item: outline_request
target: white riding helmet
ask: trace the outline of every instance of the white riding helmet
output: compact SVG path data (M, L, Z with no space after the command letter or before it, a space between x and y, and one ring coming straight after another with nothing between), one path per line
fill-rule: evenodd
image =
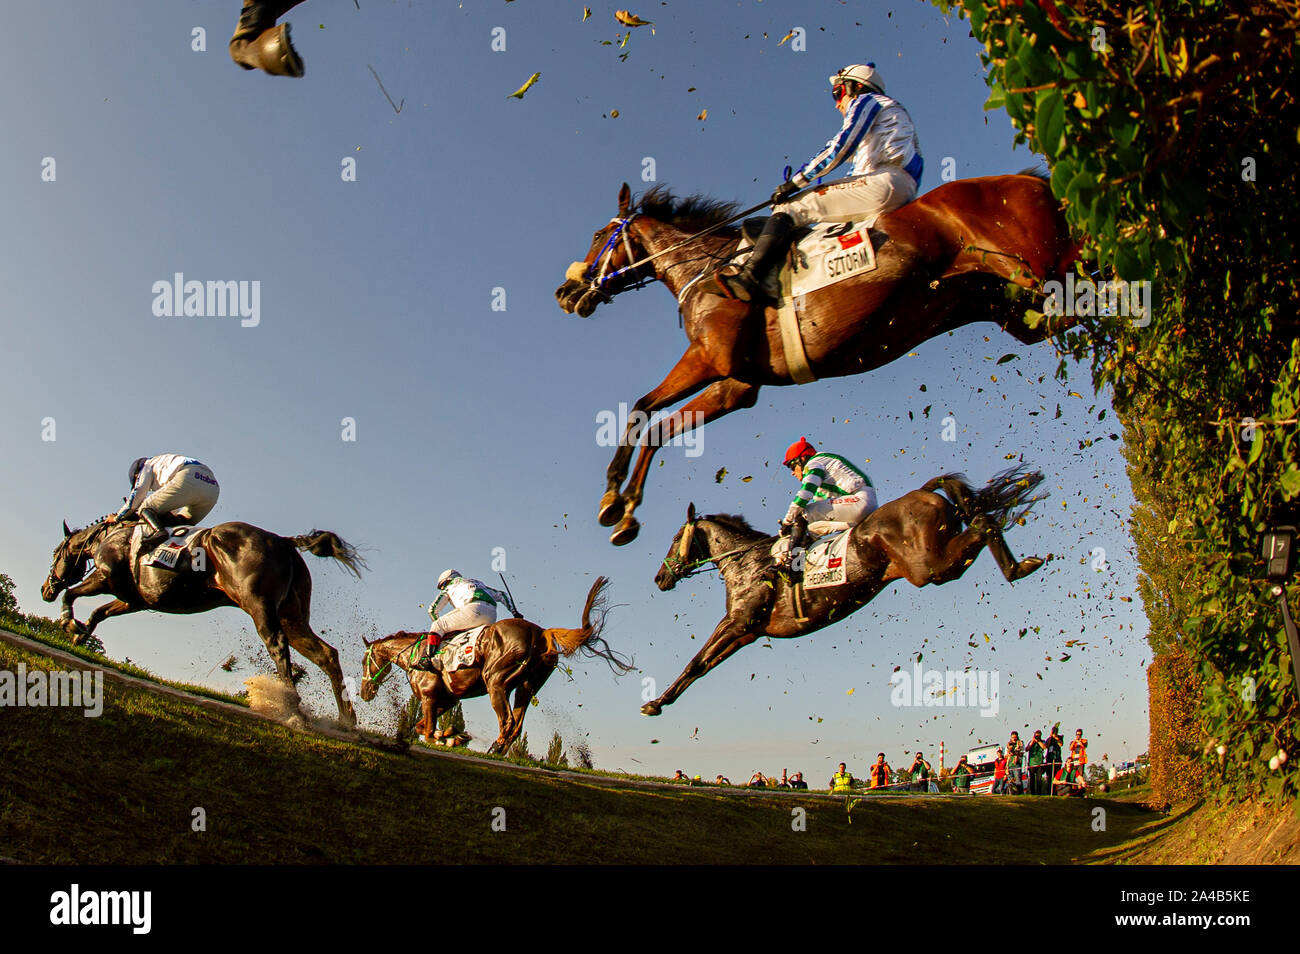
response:
M134 486L140 472L147 461L147 458L142 457L137 459L130 465L128 478L130 485Z
M881 94L885 94L885 86L883 80L877 70L874 63L848 65L829 78L830 85L834 87L845 81L851 81L873 89Z
M437 587L440 591L453 581L461 576L460 572L455 569L446 569L439 576L437 582Z

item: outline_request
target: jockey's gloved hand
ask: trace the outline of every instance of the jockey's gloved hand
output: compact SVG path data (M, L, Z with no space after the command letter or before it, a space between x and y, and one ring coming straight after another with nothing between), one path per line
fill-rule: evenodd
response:
M792 533L793 525L785 521L779 522L779 532L778 536L783 537L787 537Z
M771 201L771 205L777 205L788 200L789 196L798 191L800 187L791 179L780 184L772 194Z

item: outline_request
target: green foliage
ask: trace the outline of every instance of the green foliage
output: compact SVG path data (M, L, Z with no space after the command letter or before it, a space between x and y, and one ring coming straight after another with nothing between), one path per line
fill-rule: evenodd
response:
M457 701L452 707L438 716L438 728L445 732L449 731L456 735L465 733L466 727L461 701Z
M505 754L508 759L516 759L530 761L536 761L533 755L529 752L528 745L528 737L526 732L522 732L509 747Z
M14 581L7 575L0 572L0 613L13 613L17 611L18 607L16 599L13 592L15 586Z
M560 735L556 730L553 734L549 743L545 760L547 764L554 766L568 766L568 759L564 752L564 744Z
M1005 109L1023 141L1047 158L1052 186L1074 231L1085 237L1084 256L1106 276L1152 281L1152 312L1148 325L1114 317L1087 319L1062 338L1068 356L1089 364L1096 389L1110 386L1129 441L1130 473L1138 505L1134 526L1144 577L1140 583L1157 655L1182 647L1200 677L1205 759L1230 795L1294 798L1300 789L1300 759L1272 772L1266 762L1280 748L1297 749L1300 712L1280 617L1261 580L1260 533L1282 506L1300 500L1300 432L1296 427L1300 392L1300 289L1293 266L1300 240L1295 187L1300 178L1300 110L1295 53L1300 12L1298 0L1041 0L967 0L963 11L983 48L991 94L986 109Z

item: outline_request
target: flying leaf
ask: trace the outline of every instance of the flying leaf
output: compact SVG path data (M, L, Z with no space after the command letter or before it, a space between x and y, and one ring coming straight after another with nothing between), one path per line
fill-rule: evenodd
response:
M584 7L583 12L583 17L582 19L584 23L591 16L592 12L590 7Z
M996 363L1000 365L1016 359L1018 358L1018 355L1014 353L1008 353L999 358Z
M728 472L726 468L722 466L715 474L714 478L716 483L721 483L725 477Z
M618 118L619 114L619 110L613 109L609 114L611 118Z
M536 72L517 90L508 96L510 97L522 99L527 91L540 79L540 72Z
M847 690L847 695L851 695L855 692L855 688L849 688L851 689Z
M752 475L741 478L742 482L747 483L753 481L753 476Z
M705 109L700 112L701 113L697 116L697 120L703 121L707 119L708 111L706 107Z
M791 29L778 43L778 47L782 45L789 40L795 35L795 30Z
M627 10L618 10L614 15L617 21L629 27L638 27L644 25L650 25L652 28L652 35L654 35L653 22L643 20L638 16L633 14Z

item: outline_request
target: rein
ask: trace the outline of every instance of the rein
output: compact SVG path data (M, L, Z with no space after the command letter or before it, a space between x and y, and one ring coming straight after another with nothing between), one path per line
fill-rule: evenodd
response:
M380 668L364 679L374 683L377 687L393 665L393 663L399 654L407 650L397 650L392 657ZM367 648L363 661L363 671L371 660L374 644L370 644ZM417 638L409 648L414 649L420 644L421 640Z
M708 572L708 563L718 563L717 569L721 571L721 561L750 551L765 541L761 540L715 555L707 555L701 559L692 561L688 559L694 543L694 532L698 519L685 524L684 529L690 528L688 534L679 550L680 556L669 555L661 562L677 580L689 578L704 572Z
M607 303L613 296L605 290L605 284L628 272L636 272L643 266L660 257L685 247L736 221L768 207L771 203L770 199L706 228L667 248L646 256L608 274L604 273L615 244L621 235L629 261L633 256L627 233L628 226L640 213L635 212L624 218L612 218L611 223L618 224L587 271L587 275L590 279L590 290L604 297ZM638 275L636 284L631 284L619 291L642 288L657 279L648 279ZM593 276L591 272L604 260L599 274Z

